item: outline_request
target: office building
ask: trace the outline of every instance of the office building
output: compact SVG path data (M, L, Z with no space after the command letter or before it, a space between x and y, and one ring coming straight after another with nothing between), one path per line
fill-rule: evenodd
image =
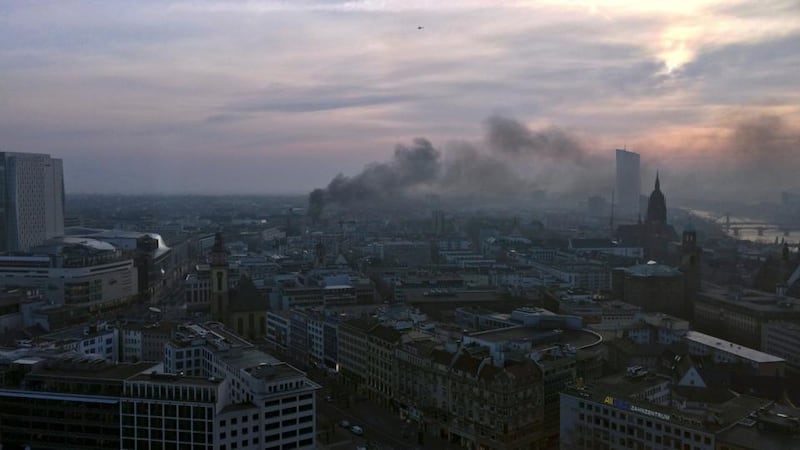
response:
M616 149L616 180L615 199L614 214L616 218L626 222L635 222L640 212L641 179L640 174L640 154L624 150Z
M113 245L106 242L85 238L66 237L50 240L41 245L30 249L33 254L0 256L0 286L39 289L46 300L53 305L87 308L91 311L107 310L127 304L136 299L138 292L138 274L133 260Z
M466 346L456 352L451 352L427 342L413 342L400 347L396 353L396 400L401 412L416 424L420 431L465 448L490 448L500 450L527 448L541 448L546 436L542 427L544 403L542 370L534 361L526 358L500 365L488 355L488 349L478 346Z
M729 289L708 283L704 283L695 301L693 327L700 331L752 348L762 348L762 328L771 322L780 321L800 323L800 308L792 298L772 293L747 289Z
M786 360L787 369L794 374L800 374L800 324L782 321L768 322L762 326L762 342L761 349L763 352L777 356Z
M176 337L165 346L164 368L166 373L226 380L225 389L221 392L229 406L220 411L214 425L219 431L219 449L315 449L316 429L314 391L320 387L307 378L303 372L259 350L252 344L226 329L220 324L212 322L204 325L189 324L177 333Z
M773 402L768 400L742 395L722 395L720 401L686 402L677 401L676 395L681 389L672 386L669 379L648 373L638 368L631 367L623 374L607 377L590 384L567 389L561 393L560 409L561 449L611 449L634 448L710 450L735 447L722 447L717 444L728 440L721 437L729 428L741 423L756 424L755 415L767 411Z
M62 161L43 154L0 152L0 181L4 194L0 199L0 252L24 252L50 238L63 235L64 231L64 190Z
M685 284L685 274L676 268L651 261L647 263L625 268L616 268L613 273L613 287L614 295L625 302L638 306L649 312L661 312L683 318L691 317L691 305L686 297Z
M756 375L778 377L784 376L786 362L783 358L754 349L746 347L696 331L688 331L685 337L691 356L709 356L715 363L742 364L748 366Z
M46 359L38 357L25 357L0 364L0 443L4 448L15 449L33 448L50 449L66 448L83 450L121 448L120 417L120 403L125 380L152 367L152 363L115 365L99 359Z
M216 375L193 376L163 373L163 365L154 363L114 364L95 358L69 358L28 356L0 363L0 446L11 449L113 449L140 450L146 449L255 450L309 449L314 447L315 422L313 393L300 372L263 354L259 355L235 345L243 352L238 356L216 353L210 366ZM244 367L244 361L264 361L240 372L234 369ZM223 332L199 327L220 338ZM226 334L221 344L228 343L231 336Z

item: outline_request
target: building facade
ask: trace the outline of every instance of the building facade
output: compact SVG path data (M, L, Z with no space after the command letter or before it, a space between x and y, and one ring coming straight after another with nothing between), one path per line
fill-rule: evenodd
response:
M232 333L220 324L214 322L204 325L189 325L180 330L174 339L167 344L165 350L164 368L166 373L227 380L222 394L230 407L223 410L215 424L220 428L218 450L240 449L281 449L285 448L312 449L316 447L316 407L314 391L320 387L308 379L303 372L260 351L247 341ZM230 431L224 431L226 426L231 427Z
M0 252L25 252L51 238L64 235L64 189L62 161L43 154L0 152L0 186L4 192L0 199Z
M37 288L51 304L86 307L94 310L112 308L134 301L138 293L138 274L133 260L126 257L121 251L110 244L92 239L74 238L63 238L35 248L36 255L18 255L0 256L0 285L10 287Z
M640 212L641 181L640 168L640 154L620 149L616 149L616 172L615 207L615 217L631 222L635 221Z

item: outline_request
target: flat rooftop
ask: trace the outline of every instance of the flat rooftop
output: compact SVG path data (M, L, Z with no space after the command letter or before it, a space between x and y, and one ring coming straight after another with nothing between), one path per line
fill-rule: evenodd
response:
M564 394L582 398L603 404L608 397L620 400L653 411L667 415L671 421L699 430L710 431L704 424L708 411L690 411L651 403L639 395L652 388L664 383L669 383L669 379L656 375L651 375L635 378L627 377L623 372L611 376L605 377L582 388L568 388L563 391ZM719 428L724 428L745 418L752 412L773 402L769 400L745 395L740 395L718 404L709 405L709 410L713 410L720 420Z
M246 349L234 349L226 351L216 351L214 355L232 366L241 369L249 369L257 367L262 364L272 365L282 362L273 356L254 348Z
M501 329L478 332L469 334L471 337L493 343L500 343L508 341L535 341L544 339L546 341L534 346L536 348L545 348L553 345L552 340L548 340L556 330L559 337L558 343L571 345L577 349L589 347L602 342L602 337L594 332L587 330L567 330L539 329L534 327L516 326Z
M108 330L104 329L92 331L86 331L87 328L91 328L87 325L80 325L64 329L41 336L40 339L47 340L54 340L58 341L65 340L80 340L89 339L109 333L113 333L113 330Z
M184 376L171 374L151 373L149 371L145 373L140 373L126 380L131 382L144 383L163 384L167 383L171 384L191 386L217 386L223 382L223 378L209 378L189 376Z
M495 291L453 291L445 295L438 296L432 295L425 296L425 293L429 291L429 288L425 288L408 290L403 291L406 298L405 303L409 304L422 303L456 303L460 304L472 302L499 302L508 300L503 292Z
M742 420L731 427L721 432L717 437L718 441L738 444L745 448L784 449L800 448L800 434L774 431L759 428L756 424L759 419L770 421L785 422L789 418L796 418L798 411L776 403L769 410L747 419ZM789 424L790 429L795 424Z
M153 368L159 365L151 362L111 364L103 360L77 359L62 359L43 362L36 366L28 377L55 377L69 379L112 380L122 381Z
M743 289L738 291L734 291L711 283L703 283L697 299L698 302L711 301L722 303L735 308L744 309L756 312L779 314L791 314L795 316L800 315L800 301L796 299L787 297L782 298L773 293L748 289Z
M305 373L286 363L279 363L253 367L246 370L249 374L256 378L268 381L275 381L279 380L299 377L303 377Z
M769 354L747 347L742 346L719 338L695 331L688 331L686 334L687 341L701 344L708 347L713 351L720 351L732 354L746 360L761 363L768 363L785 362L784 358Z

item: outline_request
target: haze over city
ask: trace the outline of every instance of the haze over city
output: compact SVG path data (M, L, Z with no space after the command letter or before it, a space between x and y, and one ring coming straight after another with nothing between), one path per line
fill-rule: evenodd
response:
M0 1L0 450L541 450L638 449L759 450L800 449L800 0L186 0Z
M795 1L678 1L633 6L630 2L318 1L274 1L4 2L0 7L0 132L3 150L47 153L63 159L67 193L304 193L327 186L337 174L357 178L366 164L391 162L397 144L416 149L415 138L426 138L438 163L413 189L440 194L477 188L468 181L477 173L498 175L500 185L487 181L478 190L505 194L516 187L568 194L608 193L613 184L613 149L625 147L642 154L643 178L648 184L658 169L674 198L734 199L754 202L774 199L780 191L798 189L800 131L800 6Z

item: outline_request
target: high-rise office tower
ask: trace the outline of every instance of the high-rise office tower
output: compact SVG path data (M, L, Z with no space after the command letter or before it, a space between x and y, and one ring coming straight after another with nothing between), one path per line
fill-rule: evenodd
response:
M62 161L43 154L0 152L0 252L17 251L26 251L50 238L63 235L64 229L64 189Z
M641 189L640 166L640 154L624 150L616 149L616 196L615 215L624 221L629 221L636 220L640 212L640 197Z

